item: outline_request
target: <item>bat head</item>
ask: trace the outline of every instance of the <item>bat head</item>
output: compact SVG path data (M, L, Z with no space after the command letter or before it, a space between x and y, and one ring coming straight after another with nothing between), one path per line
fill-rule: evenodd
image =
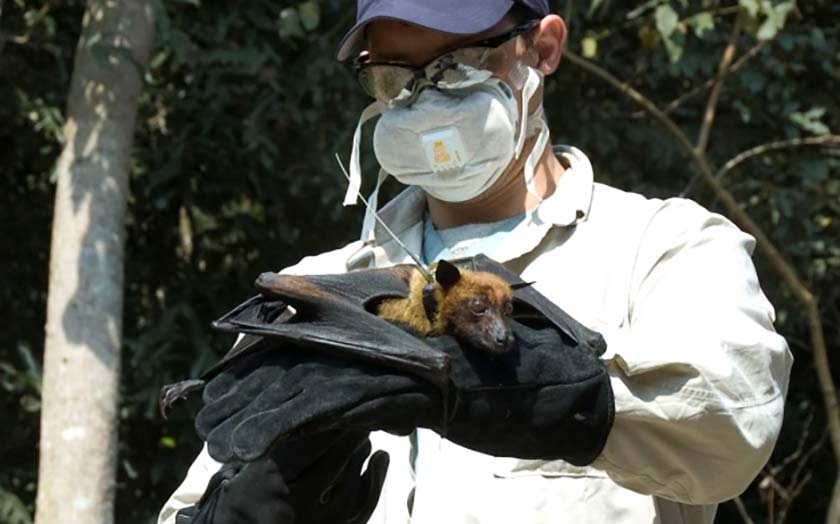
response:
M513 337L510 325L510 316L512 312L513 294L510 285L502 278L487 272L482 272L460 269L451 263L441 260L435 268L435 277L438 289L437 308L437 318L443 323L442 331L453 336L475 348L493 353L503 353L512 349Z

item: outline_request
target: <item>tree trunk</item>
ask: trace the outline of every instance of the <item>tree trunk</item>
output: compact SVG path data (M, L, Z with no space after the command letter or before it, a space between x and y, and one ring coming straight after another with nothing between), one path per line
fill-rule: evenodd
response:
M129 163L139 94L142 88L142 74L154 39L154 17L149 0L89 0L84 18L82 33L77 47L64 130L64 147L57 165L57 184L52 235L42 397L40 456L36 524L109 524L113 522L117 443L117 417L122 329L124 219L128 186Z

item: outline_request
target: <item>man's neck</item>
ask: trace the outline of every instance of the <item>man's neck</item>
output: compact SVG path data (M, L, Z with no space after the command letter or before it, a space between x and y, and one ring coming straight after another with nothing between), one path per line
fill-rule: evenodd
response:
M534 185L539 198L528 191L524 176L524 166L526 158L536 142L536 136L526 142L522 155L516 160L491 188L481 195L469 201L456 203L446 202L426 195L429 214L436 229L446 229L472 223L486 223L499 221L519 215L536 207L540 202L540 198L544 199L548 197L554 192L557 183L565 169L548 145L535 166Z

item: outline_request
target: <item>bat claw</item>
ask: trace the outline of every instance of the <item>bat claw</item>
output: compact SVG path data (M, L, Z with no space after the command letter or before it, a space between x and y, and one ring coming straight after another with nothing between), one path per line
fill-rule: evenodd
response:
M205 381L198 379L191 379L162 386L159 401L159 409L164 419L167 419L167 410L176 402L180 399L185 398L195 391L202 389L205 385Z

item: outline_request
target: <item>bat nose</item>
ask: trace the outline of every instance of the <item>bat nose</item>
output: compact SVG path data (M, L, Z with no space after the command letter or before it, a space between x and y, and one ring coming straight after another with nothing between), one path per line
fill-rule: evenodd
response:
M493 331L493 338L498 351L507 351L511 347L513 340L511 332L507 325L501 324L502 325L497 325Z

